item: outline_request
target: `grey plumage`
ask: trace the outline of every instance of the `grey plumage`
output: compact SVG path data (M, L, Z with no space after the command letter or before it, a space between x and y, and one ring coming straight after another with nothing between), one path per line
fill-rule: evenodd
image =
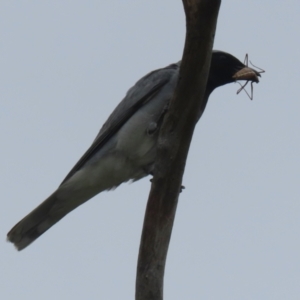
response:
M14 244L18 250L22 250L67 214L74 209L102 191L111 189L129 180L135 181L152 173L156 154L156 144L161 122L170 100L173 94L178 80L180 62L149 73L138 81L127 93L125 97L115 109L103 126L91 146L69 173L55 192L11 229L7 236L8 240ZM241 62L231 55L220 51L214 51L205 96L205 104L211 92L218 86L234 81L233 74L245 67ZM199 118L204 110L205 105L199 113Z

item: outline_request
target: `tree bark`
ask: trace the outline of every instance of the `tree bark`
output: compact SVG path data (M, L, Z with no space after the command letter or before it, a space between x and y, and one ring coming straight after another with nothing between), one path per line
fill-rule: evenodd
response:
M163 282L166 259L179 195L188 151L199 112L204 109L204 94L206 86L219 8L222 0L182 0L186 16L186 37L184 51L180 71L179 81L163 123L159 136L157 157L151 189L146 209L138 260L136 286L136 300L163 300Z

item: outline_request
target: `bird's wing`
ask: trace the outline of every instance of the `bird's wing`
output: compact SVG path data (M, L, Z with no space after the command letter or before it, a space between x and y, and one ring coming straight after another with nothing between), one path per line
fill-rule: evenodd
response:
M84 154L67 175L61 184L65 182L75 174L94 154L98 152L107 141L132 117L134 113L140 109L144 105L153 99L170 80L175 72L178 72L179 66L178 64L173 64L165 68L153 71L142 78L128 91L125 97L114 110L102 127L96 138L88 150Z

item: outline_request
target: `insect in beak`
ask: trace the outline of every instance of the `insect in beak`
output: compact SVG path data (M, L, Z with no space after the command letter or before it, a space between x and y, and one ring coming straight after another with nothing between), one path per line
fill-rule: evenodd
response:
M258 71L257 71L253 69L248 66L248 54L246 54L244 62L245 66L245 67L235 73L233 77L241 86L238 90L237 93L238 94L243 90L245 91L248 96L252 101L253 97L253 82L258 83L259 81L260 74L265 72L266 71L262 69L255 66L249 61L252 66L260 70ZM248 82L251 82L251 97L245 88L247 86ZM246 82L243 86L240 82L237 81L239 80L246 80Z

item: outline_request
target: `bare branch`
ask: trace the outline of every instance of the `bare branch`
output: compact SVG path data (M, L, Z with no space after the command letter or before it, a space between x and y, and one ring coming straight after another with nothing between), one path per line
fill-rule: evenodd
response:
M136 300L163 300L163 280L167 253L171 234L187 156L197 118L205 108L204 95L208 74L219 8L222 0L183 0L186 17L187 32L182 62L180 72L180 78L160 132L157 157L152 185L146 210L138 260L136 287Z

